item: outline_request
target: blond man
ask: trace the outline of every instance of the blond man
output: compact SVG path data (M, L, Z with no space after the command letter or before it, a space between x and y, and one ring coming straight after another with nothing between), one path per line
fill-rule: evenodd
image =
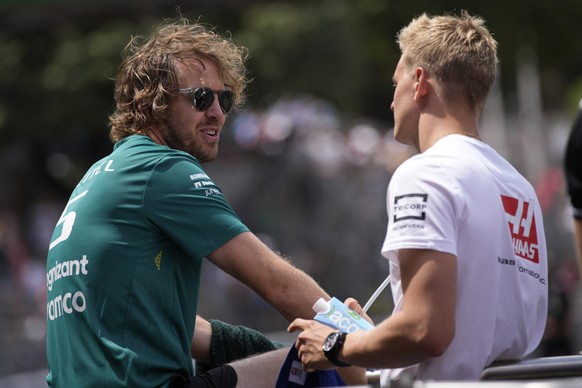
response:
M311 320L296 319L289 327L290 331L301 330L296 347L306 370L335 368L348 365L382 369L382 384L403 378L425 380L478 380L484 368L496 360L519 359L531 353L538 345L544 332L547 310L547 255L541 210L533 188L520 173L481 139L478 128L479 117L496 74L497 45L481 18L463 12L460 16L449 15L437 16L421 15L400 31L397 40L402 54L393 76L395 88L391 109L394 113L394 135L397 141L415 147L419 153L402 164L389 183L387 202L389 220L382 253L389 261L391 284L395 307L392 315L369 332L344 335ZM348 299L347 304L361 313L361 308L354 299Z

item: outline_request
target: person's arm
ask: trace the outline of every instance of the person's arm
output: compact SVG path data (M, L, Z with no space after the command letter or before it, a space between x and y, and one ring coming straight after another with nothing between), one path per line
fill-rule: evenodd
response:
M241 325L233 325L219 320L213 319L206 321L197 315L197 324L201 327L196 327L191 350L192 357L196 359L196 373L198 374L208 370L225 364L237 360L258 354L275 350L284 347L288 348L290 344L273 341L262 333L251 328ZM201 338L196 338L198 334Z
M197 315L196 318L195 328L191 346L191 354L194 359L204 364L211 364L211 346L212 330L210 322Z
M341 362L368 368L396 368L412 365L442 354L451 343L455 333L456 281L457 272L456 257L449 254L428 250L408 250L399 251L401 277L404 295L402 310L383 321L371 331L354 333L347 336L338 358ZM303 330L298 337L298 350L302 361L307 370L334 368L320 349L324 339L333 330L311 320L297 319L289 327L289 331ZM353 305L349 306L358 312L358 307Z
M315 280L299 269L295 267L287 260L275 253L251 232L245 232L232 239L209 255L208 259L220 268L234 277L252 289L285 317L289 322L298 317L305 318L312 318L315 314L312 307L318 298L330 299L329 295L319 286ZM349 385L357 385L366 383L365 369L360 368L347 368L339 372L342 379Z
M329 300L329 295L308 275L274 252L251 232L245 232L235 237L209 255L207 259L252 289L267 302L283 315L286 319L290 321L298 317L305 318L310 318L314 316L312 307L318 298L323 297Z
M278 372L286 359L289 349L285 348L257 355L257 356L236 361L230 364L234 369L237 375L237 388L271 388L276 386L278 374L272 371Z

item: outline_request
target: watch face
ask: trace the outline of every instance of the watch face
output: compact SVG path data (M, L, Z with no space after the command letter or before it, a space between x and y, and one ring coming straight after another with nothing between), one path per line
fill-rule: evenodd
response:
M333 333L329 334L323 344L323 349L324 351L328 351L333 347L337 340L340 334L339 332L331 332Z

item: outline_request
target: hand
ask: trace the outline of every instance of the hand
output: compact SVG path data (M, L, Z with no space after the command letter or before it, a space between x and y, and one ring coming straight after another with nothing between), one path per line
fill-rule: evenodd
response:
M356 299L349 297L344 302L345 305L357 313L363 318L373 325L375 326L375 325L372 319L368 316L366 312L364 312L363 307L359 305L358 301Z
M332 369L336 367L326 357L322 349L324 341L331 332L335 331L333 328L319 323L313 320L295 319L290 325L287 330L291 333L299 330L303 331L298 336L295 346L298 352L299 358L305 371L310 372L318 370Z

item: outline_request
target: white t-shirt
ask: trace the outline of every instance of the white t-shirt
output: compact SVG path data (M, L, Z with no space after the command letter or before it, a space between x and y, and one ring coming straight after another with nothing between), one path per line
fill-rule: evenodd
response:
M382 253L389 261L392 280L391 284L396 312L402 308L402 291L399 267L398 249L428 249L454 254L457 258L456 330L454 339L443 355L404 369L387 369L382 372L382 383L386 384L389 379L397 379L404 370L413 378L421 380L478 380L484 368L497 359L520 359L535 350L541 340L546 323L548 298L547 273L547 252L541 211L534 189L509 163L485 143L462 135L448 135L441 139L428 150L409 159L398 168L390 181L387 198L389 222Z

